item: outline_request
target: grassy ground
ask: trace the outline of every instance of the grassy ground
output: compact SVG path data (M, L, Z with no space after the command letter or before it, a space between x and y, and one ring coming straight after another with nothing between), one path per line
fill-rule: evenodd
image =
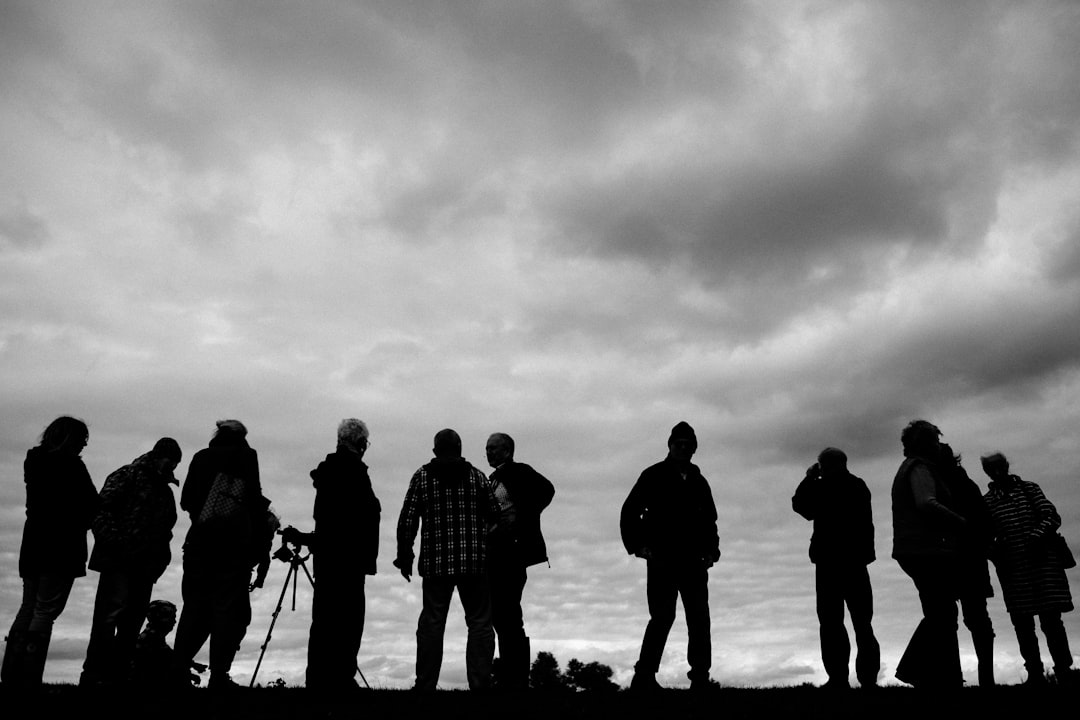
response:
M222 694L200 689L177 695L150 695L82 690L72 685L49 685L28 696L0 691L0 707L5 717L77 719L83 717L204 720L256 718L263 720L316 720L326 718L427 718L431 720L502 718L509 720L575 720L579 718L850 718L920 720L935 718L1001 717L1018 719L1076 712L1080 698L1080 689L1056 687L1036 689L1014 686L989 689L971 688L938 695L897 687L838 693L810 687L750 689L720 688L702 693L668 690L644 696L626 691L606 693L567 693L477 694L456 690L421 695L401 690L363 690L343 699L313 694L302 688L262 688ZM8 714L14 707L26 710Z

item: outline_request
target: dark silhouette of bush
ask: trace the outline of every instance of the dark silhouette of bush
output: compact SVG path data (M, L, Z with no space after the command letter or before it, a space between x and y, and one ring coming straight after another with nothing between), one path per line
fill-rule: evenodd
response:
M573 689L583 691L615 691L619 689L618 685L612 681L613 671L610 667L597 662L583 663L575 658L569 661L564 677L566 684Z
M537 690L566 690L566 683L556 658L551 653L540 651L537 655L531 667L530 674L530 687Z

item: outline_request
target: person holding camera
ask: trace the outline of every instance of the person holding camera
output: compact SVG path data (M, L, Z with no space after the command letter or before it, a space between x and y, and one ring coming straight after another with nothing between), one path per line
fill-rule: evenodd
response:
M314 507L315 531L303 533L290 526L282 532L283 540L288 544L309 546L313 557L314 593L306 675L306 688L331 691L356 689L357 658L361 643L365 619L365 576L376 574L381 506L374 492L363 457L369 445L369 429L363 421L355 418L341 420L337 432L337 448L310 473L316 492Z
M874 533L870 493L864 481L847 470L847 454L836 448L830 447L823 450L798 486L792 500L793 511L814 523L808 554L815 567L816 610L818 619L822 658L828 678L824 688L844 689L849 687L850 640L844 624L844 606L848 608L857 644L856 674L861 687L876 687L880 664L880 647L872 628L873 596L867 566L875 560Z

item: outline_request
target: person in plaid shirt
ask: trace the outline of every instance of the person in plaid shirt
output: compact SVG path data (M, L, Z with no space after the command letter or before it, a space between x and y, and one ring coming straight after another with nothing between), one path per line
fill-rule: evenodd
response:
M422 579L423 605L417 629L416 691L435 690L441 669L444 631L451 597L456 587L462 604L468 629L466 656L467 677L470 689L479 690L490 688L495 642L486 559L487 528L497 519L498 507L485 475L462 457L460 436L453 429L443 429L434 436L433 460L417 470L410 481L397 526L397 557L393 563L407 581L411 581L414 559L413 544L419 528L421 537L418 572Z

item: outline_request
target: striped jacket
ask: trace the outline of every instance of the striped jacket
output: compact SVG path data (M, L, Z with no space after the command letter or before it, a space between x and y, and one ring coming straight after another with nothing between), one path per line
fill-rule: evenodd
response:
M421 577L441 577L465 575L481 575L487 572L486 557L487 529L498 517L497 503L485 474L462 458L450 459L436 458L416 471L411 480L400 514L397 529L397 567L411 570L413 559L413 543L419 528L421 535L418 572Z
M1047 612L1066 612L1074 609L1067 578L1059 562L1048 554L1049 540L1061 525L1060 515L1036 483L1024 481L1014 475L1006 483L993 481L984 497L990 514L994 537L991 558L995 565L1007 609L1010 613L1032 615Z

